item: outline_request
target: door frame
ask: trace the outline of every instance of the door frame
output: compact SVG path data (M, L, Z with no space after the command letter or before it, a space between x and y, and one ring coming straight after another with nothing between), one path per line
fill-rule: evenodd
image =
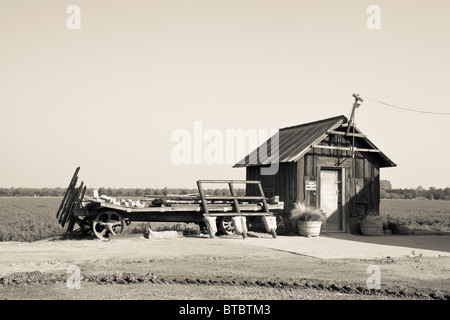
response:
M346 212L344 211L345 207L346 191L345 167L324 166L318 165L317 168L318 171L317 174L318 185L317 186L318 190L316 200L316 207L320 209L321 193L321 170L333 170L338 171L338 179L340 173L340 200L338 205L341 215L340 227L340 231L332 231L335 232L347 232L348 229L347 222Z

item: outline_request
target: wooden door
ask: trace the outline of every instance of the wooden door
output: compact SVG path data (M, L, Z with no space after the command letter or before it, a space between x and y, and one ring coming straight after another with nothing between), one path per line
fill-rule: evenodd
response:
M341 173L340 170L322 169L320 172L320 209L323 210L327 218L325 222L322 225L322 229L326 231L342 231L342 217L340 201L341 194L341 184L340 177Z

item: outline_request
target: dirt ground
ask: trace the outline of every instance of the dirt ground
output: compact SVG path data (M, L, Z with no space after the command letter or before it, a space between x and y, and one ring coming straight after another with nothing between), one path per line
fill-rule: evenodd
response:
M148 240L139 235L129 235L116 238L106 242L90 238L78 240L44 240L30 243L16 242L0 242L0 298L28 300L40 299L63 300L137 299L202 300L303 300L307 299L322 300L368 300L372 299L389 300L401 299L450 300L450 256L429 257L420 255L404 257L385 257L373 259L324 259L253 245L238 236L217 237L212 239L205 236L181 237L174 239ZM368 289L367 280L373 274L368 272L368 266L377 266L380 271L380 289Z

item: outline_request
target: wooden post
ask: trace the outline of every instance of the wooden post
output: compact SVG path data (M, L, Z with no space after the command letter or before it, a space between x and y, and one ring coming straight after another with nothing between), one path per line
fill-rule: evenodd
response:
M230 192L232 197L234 197L233 201L235 209L235 210L239 215L241 212L239 207L239 203L236 197L237 197L237 195L233 186L233 183L231 182L230 181L229 186Z
M364 101L360 96L359 98L359 94L353 94L353 96L355 99L355 101L353 105L351 114L350 118L348 122L347 130L346 131L346 135L348 135L350 130L350 125L352 124L353 126L353 121L354 117L355 109L359 107L360 105L359 101L362 103Z
M260 195L262 196L262 202L266 213L270 213L269 208L268 210L268 205L265 197L263 189L261 185L261 183L257 183L259 191L260 191Z
M246 217L244 216L233 216L232 219L235 229L236 234L241 234L245 240L246 237L247 239L247 231L248 233L246 222Z
M215 217L207 216L209 217L204 217L204 221L206 225L210 238L214 238L216 233L217 233L216 217Z
M276 221L276 217L274 216L263 216L262 218L265 228L268 233L271 233L274 238L276 238L276 230L277 226Z
M199 189L199 194L201 198L204 214L208 214L209 213L207 205L207 199L206 201L205 196L201 183L201 181L197 181L198 191Z

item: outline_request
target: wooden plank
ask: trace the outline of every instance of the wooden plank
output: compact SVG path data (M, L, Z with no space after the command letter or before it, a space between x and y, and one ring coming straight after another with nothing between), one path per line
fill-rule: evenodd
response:
M72 207L70 208L69 217L69 221L67 229L67 232L72 232L74 228L75 224L77 220L77 217L75 216L73 211L81 207L81 202L84 196L84 194L86 190L86 186L84 186L84 182L81 182L80 186L77 191L76 197Z
M379 175L374 178L373 177L373 182L374 196L373 201L375 208L374 208L377 213L379 214L380 212L380 179Z
M291 210L292 208L293 201L294 197L294 177L296 176L294 172L293 173L293 169L295 162L293 163L287 163L286 166L285 176L284 179L286 194L288 210Z
M347 135L346 136L354 137L367 138L367 135L358 133L350 133L346 134L346 132L337 131L333 130L328 130L327 133L330 134L343 136Z
M308 153L302 158L304 158L305 166L304 176L311 176L312 174L312 157L310 153Z
M270 213L268 205L266 199L264 195L264 192L261 185L262 184L258 184L258 186L260 193L262 197L263 206L266 213Z
M355 177L358 178L363 178L364 176L364 159L356 157L355 156L355 161L356 165L355 170Z
M298 160L297 165L297 174L296 178L297 190L297 196L296 201L304 202L305 198L304 182L303 178L304 176L304 157L303 157Z
M237 184L258 184L261 182L258 180L199 180L196 182L203 183L219 183L226 184L230 183Z
M187 208L191 208L192 210L196 210L196 208L200 208L201 207L201 203L186 204L182 203L171 203L170 206L171 208L180 207ZM225 208L232 207L232 203L208 203L208 207L211 210L215 208L221 208L219 209ZM246 208L251 209L258 206L260 204L256 203L239 203L239 207L243 210ZM160 206L155 206L152 208L157 208ZM130 207L133 208L138 208L136 207ZM151 208L153 207L149 207L147 208Z
M236 199L241 200L263 200L266 198L262 196L235 196L237 197L229 196L206 196L205 194L204 199L211 200L232 200Z
M337 165L338 161L337 157L326 157L322 156L324 157L317 157L317 164L318 166L333 167Z
M59 218L59 216L67 200L68 196L68 191L75 186L76 182L76 179L80 169L80 167L77 167L73 176L66 191L62 201L57 212L56 217L57 218Z
M291 193L290 191L291 203L295 203L297 200L298 189L298 185L296 180L297 176L297 162L295 162L291 164L290 177L289 176L290 187Z
M144 197L147 198L156 198L163 199L182 200L199 200L201 196L197 195L155 195L145 194Z
M76 176L73 184L71 187L71 188L66 191L68 196L67 197L66 203L64 205L59 216L58 221L61 225L62 221L66 219L67 211L68 207L70 207L71 202L74 196L75 190L76 190L75 187L78 180L78 176L77 178Z
M229 187L231 195L235 198L233 200L235 211L239 213L240 213L239 203L237 199L238 198L234 188L233 183L229 183ZM258 184L259 186L261 185L259 184Z
M275 187L276 179L276 174L274 175L262 175L261 178L261 184L263 188L265 194L267 198L274 197L272 196L279 195L275 193L276 185ZM254 195L258 195L260 193L256 191Z
M330 146L332 146L339 147L338 142L337 136L331 135L329 136L330 142ZM330 149L331 153L334 157L338 157L341 151L342 150L336 149Z
M75 190L73 190L69 197L67 204L68 205L64 208L60 218L59 222L63 228L64 226L66 221L69 213L69 208L70 208L75 196Z
M81 194L84 184L82 181L81 184L79 188L74 190L74 195L67 209L67 213L66 213L64 221L62 221L61 226L64 227L66 222L68 222L70 221L72 216L73 216L73 210L75 206L75 204L78 200Z
M289 212L291 210L291 206L289 202L289 197L286 186L287 181L286 180L286 163L284 163L280 165L279 169L279 173L280 177L278 185L279 185L279 191L280 199L286 203L285 208L285 212Z
M197 181L197 184L198 188L202 203L203 211L206 213L208 213L208 208L206 199L205 198L204 199L205 195L203 190L202 181Z
M260 180L261 178L260 171L260 167L255 166L251 166L246 168L246 179L251 181L252 180ZM246 195L258 195L257 186L254 184L246 184Z
M85 185L84 187L80 198L79 201L80 207L84 198L86 192L87 186Z
M312 176L316 178L316 180L318 176L317 167L317 156L315 155L312 160L313 160L312 165Z
M366 200L365 194L363 191L365 184L364 178L355 178L355 187L356 197L357 202L365 202Z
M134 213L140 212L144 213L146 212L151 213L164 212L168 213L173 212L191 212L193 213L202 211L202 207L200 205L192 206L193 205L166 207L146 207L142 208L134 207L126 207L112 204L104 202L97 202L99 207L108 208L116 210L123 212ZM208 212L216 212L223 211L232 212L234 207L231 204L219 206L214 206L214 207L210 204L208 204ZM245 206L241 205L240 207L241 211L253 211L262 210L264 206L258 205L252 205ZM284 204L281 202L277 204L268 204L269 210L277 210L282 209Z
M333 146L317 145L313 145L312 148L321 149L332 149L339 150L352 151L352 148L350 147L341 147ZM376 149L357 148L353 148L354 151L357 152L381 152L380 150Z
M253 212L255 213L249 212L245 212L247 213L242 212L238 213L239 212L218 213L214 213L204 214L202 215L207 217L210 216L272 216L272 213L268 212L260 211L262 212Z
M367 154L367 155L364 160L364 177L369 178L373 177L372 176L372 157L370 157L374 154Z

